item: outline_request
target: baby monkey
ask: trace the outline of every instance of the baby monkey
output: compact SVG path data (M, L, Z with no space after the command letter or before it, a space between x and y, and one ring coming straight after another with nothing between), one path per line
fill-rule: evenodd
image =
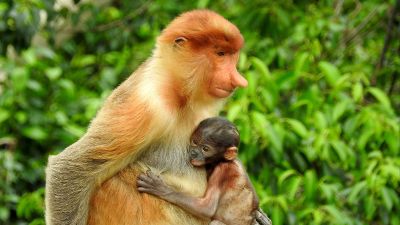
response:
M190 153L190 164L197 167L206 166L208 184L204 197L193 197L183 193L175 191L172 187L168 185L158 176L149 171L138 176L137 185L139 191L151 194L157 196L178 206L197 216L212 219L210 225L272 225L271 221L262 211L259 207L258 198L246 172L241 162L237 159L238 149L240 138L237 128L230 122L220 117L214 117L202 121L195 130L191 136Z

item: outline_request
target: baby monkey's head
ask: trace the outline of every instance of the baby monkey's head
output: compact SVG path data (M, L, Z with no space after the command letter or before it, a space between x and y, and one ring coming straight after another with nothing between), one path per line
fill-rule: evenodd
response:
M190 152L190 161L192 165L197 166L204 166L202 165L223 161L230 161L236 159L239 144L240 140L239 133L237 129L234 124L225 119L221 117L213 117L204 120L200 123L193 133L191 137Z

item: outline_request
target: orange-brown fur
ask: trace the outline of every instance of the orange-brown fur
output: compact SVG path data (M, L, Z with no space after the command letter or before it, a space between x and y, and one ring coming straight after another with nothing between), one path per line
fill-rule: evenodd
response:
M188 165L186 148L189 135L200 120L217 114L224 100L235 87L246 86L244 78L240 78L235 68L238 52L244 40L235 26L217 14L206 10L196 10L184 14L176 19L166 28L158 39L153 55L113 92L91 123L85 135L58 155L50 156L46 173L46 223L50 225L55 224L125 224L136 225L161 224L165 225L194 224L206 224L207 220L198 219L175 206L151 196L137 192L134 182L138 174L149 168L163 176L166 181L178 189L196 196L201 196L206 188L206 176L204 170L194 168ZM233 53L231 63L217 63L215 58L210 56L219 45ZM188 40L181 46L174 44L174 40L182 35ZM216 87L221 87L229 91L217 90L218 95L214 94Z
M167 218L162 213L153 213L160 210L160 205L164 204L157 199L145 194L138 194L135 190L135 183L137 172L131 168L126 168L102 184L100 189L92 199L90 203L91 205L91 212L89 215L88 225L93 225L127 224L129 223L144 224L150 220L152 224L158 224L162 225ZM144 205L146 206L146 211L141 208ZM143 205L137 205L138 200Z

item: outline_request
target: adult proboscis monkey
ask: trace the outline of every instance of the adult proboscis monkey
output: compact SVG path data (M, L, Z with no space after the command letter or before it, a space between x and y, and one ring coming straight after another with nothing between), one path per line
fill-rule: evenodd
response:
M137 225L156 225L205 224L209 221L194 217L173 204L147 194L138 193L136 186L136 179L139 173L149 170L159 175L170 185L180 191L195 196L202 196L206 188L206 174L204 168L195 168L188 161L188 152L186 147L191 133L200 121L217 114L225 98L231 94L236 87L245 87L248 83L238 72L236 68L239 52L243 44L243 39L237 27L219 15L209 10L195 10L183 14L172 21L164 30L157 40L156 46L151 57L138 68L131 76L112 92L91 123L85 135L56 156L50 156L46 173L46 221L48 225L95 224L118 225L122 224Z

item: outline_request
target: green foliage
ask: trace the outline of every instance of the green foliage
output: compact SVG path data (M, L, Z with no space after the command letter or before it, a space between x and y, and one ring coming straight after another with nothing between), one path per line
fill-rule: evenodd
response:
M400 93L399 81L394 78L400 73L400 30L394 30L384 66L377 70L387 31L388 13L395 2L384 3L378 0L364 1L251 1L188 1L108 1L104 5L93 1L74 1L78 5L68 6L46 0L41 1L9 0L0 3L0 151L0 224L43 224L44 170L48 155L57 153L81 136L106 96L150 55L156 37L167 23L181 12L199 7L213 9L237 24L246 40L246 44L241 54L238 67L249 82L248 88L238 90L226 105L222 114L238 125L242 140L240 156L247 167L261 201L261 206L270 216L274 224L400 224L400 127L399 123Z

